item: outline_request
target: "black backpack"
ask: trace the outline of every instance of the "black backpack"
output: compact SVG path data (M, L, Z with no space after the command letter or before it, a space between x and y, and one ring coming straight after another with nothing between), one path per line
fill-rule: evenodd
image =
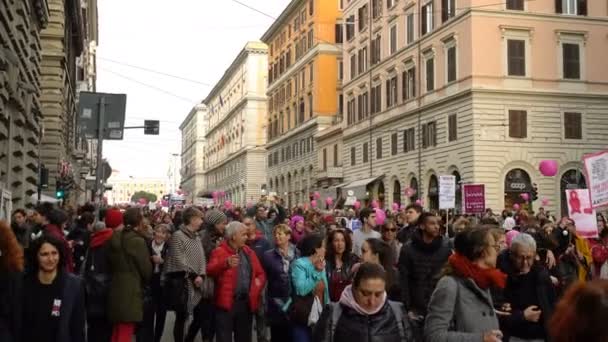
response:
M111 277L107 263L106 258L107 244L91 250L90 247L86 253L85 260L81 274L83 278L85 287L85 294L87 317L102 317L106 315L107 309L106 310Z

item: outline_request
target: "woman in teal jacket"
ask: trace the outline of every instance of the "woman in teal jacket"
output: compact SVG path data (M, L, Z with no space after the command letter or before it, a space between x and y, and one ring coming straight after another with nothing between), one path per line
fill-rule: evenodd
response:
M291 267L291 278L293 289L293 294L297 298L305 297L314 294L319 300L321 304L320 309L329 303L328 281L326 276L325 267L325 248L324 239L319 235L314 234L308 236L301 240L298 247L302 256L294 262ZM317 322L309 318L320 316L320 312L314 312L318 308L313 305L312 309L312 313L308 318L307 322L293 322L293 342L311 342L312 332L311 325Z

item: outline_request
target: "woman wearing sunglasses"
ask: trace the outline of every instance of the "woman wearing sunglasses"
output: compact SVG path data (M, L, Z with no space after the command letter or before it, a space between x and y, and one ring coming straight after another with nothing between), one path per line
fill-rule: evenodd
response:
M397 240L397 235L398 227L392 219L387 219L385 223L381 226L382 240L387 243L390 247L394 254L393 256L394 260L398 260L400 252L402 247L402 243Z

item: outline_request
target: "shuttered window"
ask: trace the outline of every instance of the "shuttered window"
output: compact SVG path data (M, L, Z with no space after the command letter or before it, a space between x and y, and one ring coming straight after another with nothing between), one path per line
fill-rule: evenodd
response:
M406 153L414 150L415 148L415 131L414 127L409 129L403 131L403 152Z
M510 39L507 41L508 75L513 76L526 76L525 57L525 40L514 40Z
M452 82L456 80L456 71L457 67L456 52L456 46L453 46L447 49L447 83Z
M426 91L430 91L434 90L434 58L430 58L426 60Z
M565 139L582 139L582 117L581 113L573 112L564 112L564 125Z
M448 117L448 141L450 142L455 141L458 139L457 128L457 114L453 114Z
M350 154L351 162L351 166L357 165L356 164L356 149L355 147L351 147Z
M578 44L564 43L562 44L563 60L563 75L565 79L580 79L580 47Z
M391 136L391 155L396 155L398 151L398 145L397 147L398 141L398 137L397 133L393 133Z
M338 152L338 146L336 143L333 147L333 165L334 167L338 167L339 166L339 162L338 157L339 159Z
M506 4L506 8L509 10L524 10L524 0L507 0Z
M362 151L362 155L363 163L367 163L369 160L369 147L368 143L364 143L363 146Z
M383 142L381 137L376 139L376 158L378 159L382 159L383 157Z
M527 138L527 112L522 110L509 110L509 137L514 138Z

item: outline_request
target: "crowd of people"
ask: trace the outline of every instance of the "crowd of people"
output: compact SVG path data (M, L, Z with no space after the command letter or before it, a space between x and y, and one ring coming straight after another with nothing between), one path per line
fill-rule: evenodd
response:
M516 210L496 215L490 210L479 216L456 215L425 210L415 203L395 212L368 207L357 209L285 208L279 198L264 199L245 208L204 208L190 207L150 210L146 207L105 208L97 212L93 205L83 205L77 211L43 202L30 211L15 209L10 224L0 221L0 342L131 342L160 342L163 335L172 335L174 341L194 341L200 333L203 341L233 342L276 342L353 342L546 341L564 342L608 340L608 328L603 320L608 317L608 232L605 216L597 214L599 239L586 239L577 234L575 222L566 216L558 220L541 208L538 213ZM176 315L171 333L165 331L167 311Z

